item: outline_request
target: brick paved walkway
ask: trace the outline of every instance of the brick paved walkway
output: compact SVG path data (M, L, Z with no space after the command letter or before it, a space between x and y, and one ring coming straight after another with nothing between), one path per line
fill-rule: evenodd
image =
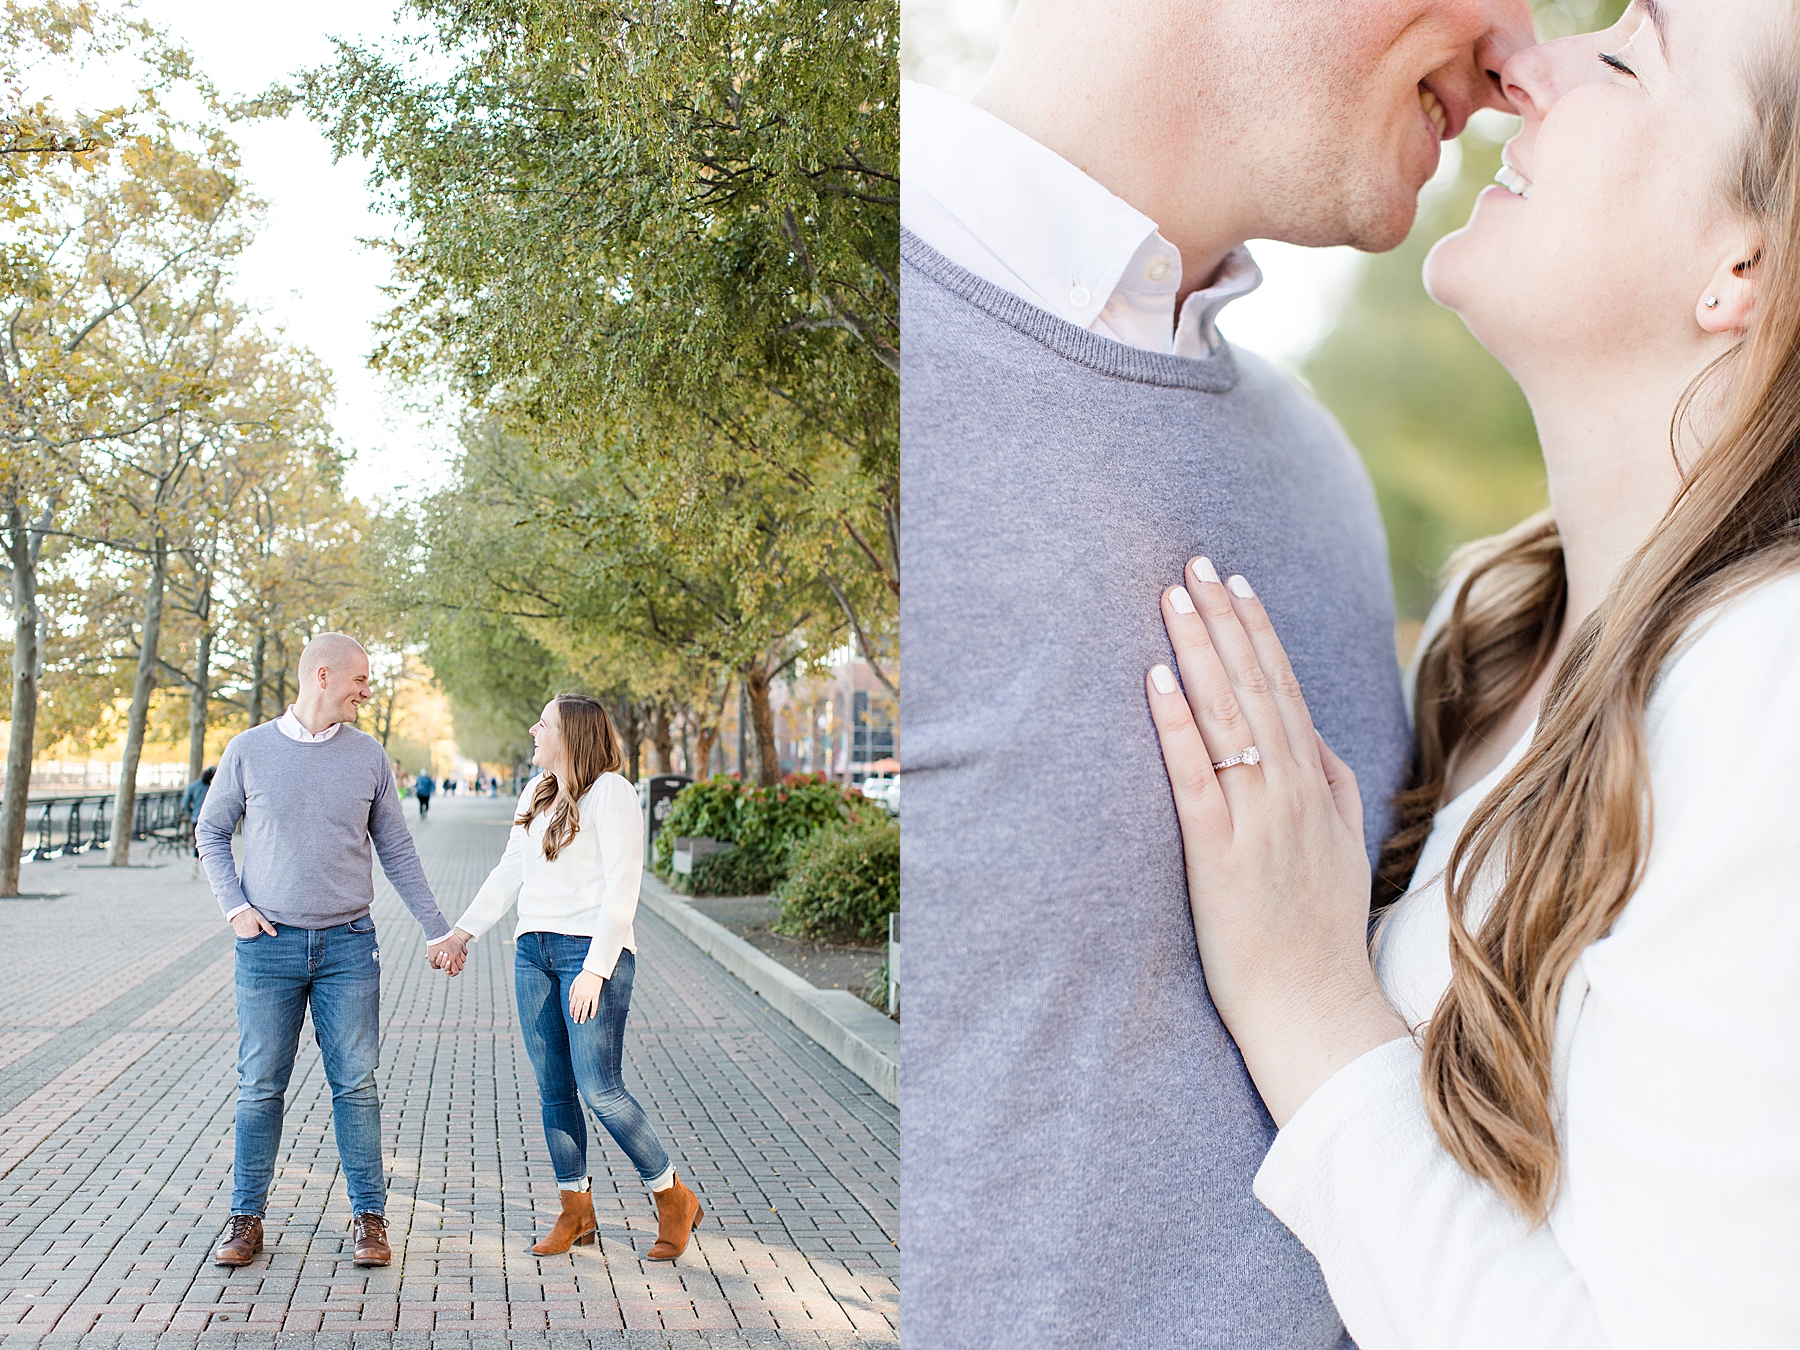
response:
M627 1077L708 1213L687 1253L673 1266L640 1259L655 1235L654 1209L628 1161L596 1125L589 1148L602 1244L550 1259L528 1253L559 1204L513 1004L510 946L489 935L456 981L425 966L422 934L384 883L376 901L384 970L381 1084L394 1265L368 1272L350 1265L347 1204L330 1127L330 1096L311 1037L303 1034L268 1218L269 1250L240 1272L213 1267L208 1256L228 1213L235 1076L232 941L188 859L161 852L124 874L91 857L27 866L26 889L66 891L60 900L0 902L0 1350L158 1346L224 1350L563 1347L892 1346L897 1339L897 1112L651 913L639 911L640 962L627 1045ZM502 848L506 805L441 799L414 834L446 913L459 913Z

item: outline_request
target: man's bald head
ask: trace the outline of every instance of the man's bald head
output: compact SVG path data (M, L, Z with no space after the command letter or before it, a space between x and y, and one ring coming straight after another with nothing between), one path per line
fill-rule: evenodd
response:
M344 672L360 664L366 668L368 661L366 651L356 640L342 633L326 632L311 639L301 653L299 665L300 678L303 684L312 684L321 666L332 672Z
M334 723L355 722L360 705L370 697L370 665L367 653L357 641L342 633L331 632L315 636L303 649L299 664L299 686L295 706L296 717L315 735Z

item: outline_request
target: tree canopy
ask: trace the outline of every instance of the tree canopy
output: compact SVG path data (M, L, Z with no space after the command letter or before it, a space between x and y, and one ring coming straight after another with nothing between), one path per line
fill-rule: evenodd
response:
M445 612L432 619L434 669L454 687L489 666L491 618L449 617L477 592L562 668L620 691L621 707L700 711L732 675L748 689L766 778L775 773L767 680L852 633L895 693L898 592L898 13L882 0L747 5L687 0L645 8L550 0L411 0L428 31L381 49L349 46L281 97L301 99L340 151L369 158L373 184L406 225L394 247L397 299L375 360L394 374L447 377L474 409L456 488L430 502L418 522L418 575L407 590ZM501 539L532 539L523 557Z

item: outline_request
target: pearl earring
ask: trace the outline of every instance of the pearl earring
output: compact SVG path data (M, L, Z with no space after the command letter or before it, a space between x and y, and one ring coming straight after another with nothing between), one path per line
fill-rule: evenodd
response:
M1705 309L1712 310L1718 308L1720 301L1716 295L1709 295L1704 302Z

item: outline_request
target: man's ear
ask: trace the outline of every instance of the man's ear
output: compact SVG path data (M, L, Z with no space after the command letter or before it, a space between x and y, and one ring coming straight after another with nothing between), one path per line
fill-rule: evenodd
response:
M1705 332L1742 335L1747 332L1757 314L1763 275L1763 252L1760 237L1740 230L1723 254L1696 305L1696 320Z

